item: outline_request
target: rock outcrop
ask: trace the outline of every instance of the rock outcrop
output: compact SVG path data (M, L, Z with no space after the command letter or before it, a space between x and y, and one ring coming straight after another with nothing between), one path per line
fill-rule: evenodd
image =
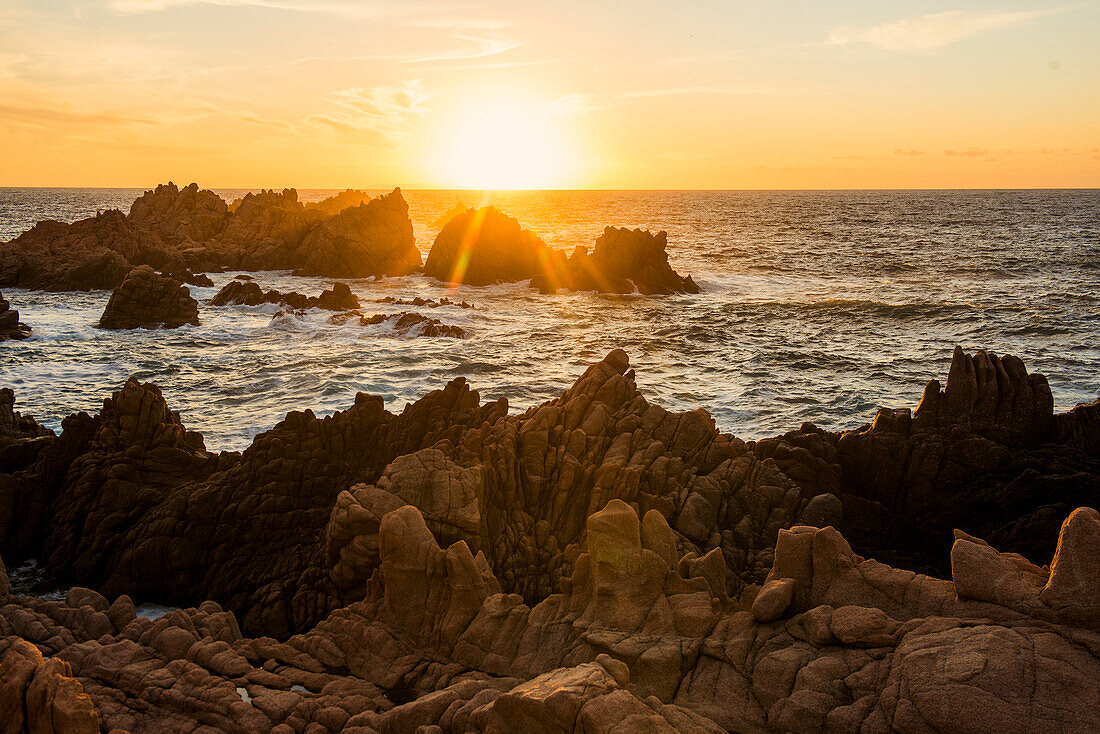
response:
M11 308L11 304L4 299L2 293L0 293L0 341L11 340L9 339L20 340L28 338L32 332L31 328L19 321L19 312Z
M231 304L246 305L257 305L268 303L288 306L293 309L318 308L328 310L339 311L359 308L359 302L346 283L336 282L331 289L326 289L318 296L308 297L295 291L284 293L277 290L263 291L260 286L251 279L247 280L234 279L217 292L211 301L211 305L222 306Z
M1093 731L1100 721L1100 514L1096 510L1100 402L1054 416L1046 382L1011 359L957 353L945 390L932 382L916 415L882 411L871 427L838 435L810 427L751 445L718 431L704 411L673 414L644 400L625 354L614 350L557 399L512 416L504 399L486 404L460 378L393 415L377 397L359 394L351 408L325 418L295 412L242 453L212 454L167 406L158 388L132 379L94 416L70 415L56 437L14 412L11 392L0 393L0 445L34 444L0 469L0 550L9 561L35 557L55 581L78 584L63 602L0 595L0 670L26 671L13 685L0 673L0 711L95 714L99 729L315 732L688 731ZM853 549L841 528L903 561L950 516L964 519L940 553L949 572L936 577L886 565ZM970 526L1038 528L1081 495L1058 522L1043 556L1003 552ZM154 621L136 615L133 598L183 607ZM1021 479L1012 475L1013 461L1034 469Z
M305 208L319 211L328 216L335 215L351 207L357 207L372 201L372 196L367 192L359 190L348 189L318 202L310 202L305 204Z
M343 278L409 274L422 262L414 243L412 227L400 189L352 207L341 207L344 200L323 202L318 206L303 206L294 189L249 194L230 207L214 193L192 184L180 190L172 182L145 193L132 204L129 217L115 209L71 224L44 221L11 242L0 244L0 286L61 290L112 289L120 285L132 268L143 264L197 285L212 286L207 277L194 274L225 269L267 270L293 270L301 274Z
M63 603L9 596L0 601L0 710L24 711L29 719L82 726L143 732L211 727L223 731L341 732L432 731L452 732L559 731L569 732L888 731L1056 732L1100 728L1100 612L1095 593L1100 582L1095 560L1100 514L1084 508L1073 513L1063 526L1049 571L962 536L956 544L957 569L950 580L921 576L859 557L835 529L797 526L779 533L767 584L732 600L721 586L720 559L706 563L676 556L674 532L654 509L640 519L631 505L616 499L587 518L587 535L563 589L532 606L505 592L485 557L461 541L441 546L416 507L402 504L383 513L378 525L379 562L361 600L334 611L309 631L284 641L242 635L235 616L211 601L152 620L137 616L129 596L109 599L89 589L74 588Z
M94 217L69 224L55 221L43 221L8 243L0 244L0 285L53 291L111 289L119 286L134 266L144 264L167 273L186 268L182 255L164 243L160 237L133 223L122 213L116 210L109 210Z
M945 574L954 530L958 528L1037 561L1051 556L1057 529L1075 506L1100 504L1100 400L1056 416L1050 389L1043 375L1029 375L1020 359L1010 356L999 357L980 351L971 356L956 347L946 385L930 381L916 410L881 408L870 426L842 433L827 432L808 425L798 431L757 443L753 449L760 458L770 458L807 493L830 492L843 500L844 531L860 552L914 569Z
M559 270L564 256L550 248L534 233L522 228L517 221L491 206L478 209L470 209L447 222L437 236L424 265L424 273L441 281L481 286L502 282L513 282L532 278L548 269Z
M666 251L667 233L662 231L655 235L647 230L607 227L602 235L597 239L593 253L589 255L586 248L579 245L562 268L543 272L532 280L532 286L544 292L551 293L559 289L597 291L611 293L673 294L678 293L698 293L700 289L689 276L682 277L670 267Z
M160 275L146 264L132 269L123 282L112 294L98 324L102 329L136 329L177 328L186 324L198 325L198 303L190 294L189 289L172 278Z
M407 275L419 269L422 262L420 251L416 248L412 225L408 215L408 206L398 188L391 193L343 210L317 223L302 239L300 246L285 254L289 264L299 275L352 278Z

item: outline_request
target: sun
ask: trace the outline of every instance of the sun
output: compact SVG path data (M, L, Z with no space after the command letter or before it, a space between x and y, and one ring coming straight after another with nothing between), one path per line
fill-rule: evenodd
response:
M567 153L560 130L555 127L556 118L536 105L512 99L497 98L468 103L446 125L439 173L450 187L480 190L539 189L560 187L568 174Z

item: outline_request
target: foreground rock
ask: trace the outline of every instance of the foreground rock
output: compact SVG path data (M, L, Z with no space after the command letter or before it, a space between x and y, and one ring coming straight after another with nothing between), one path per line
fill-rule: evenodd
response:
M0 342L11 339L20 340L28 338L32 334L31 328L19 321L19 312L11 308L9 302L3 298L2 292L0 295Z
M24 640L64 664L95 708L101 729L267 731L559 731L1091 731L1100 726L1100 519L1096 506L1100 402L1055 416L1044 381L1010 359L957 353L945 390L933 383L904 434L896 411L881 413L872 426L840 435L804 428L751 445L719 432L704 411L673 414L644 400L625 354L617 350L589 368L560 398L512 416L504 400L483 404L460 378L393 415L378 398L360 394L350 409L325 418L295 412L241 454L207 452L199 434L187 431L156 387L131 379L95 416L71 415L55 438L0 404L0 434L39 442L29 457L0 473L0 552L11 562L33 557L58 581L82 584L63 603L0 597L0 661ZM1012 536L1051 549L1046 556L1000 553L971 526L1040 527L1078 492L1090 499L1064 511L1052 537ZM939 554L948 571L940 578L891 567L852 550L841 527L902 560ZM924 483L858 483L860 467L877 474L900 460ZM185 607L156 621L136 618L132 598ZM30 700L28 687L0 687L0 708ZM963 528L937 547L937 524L954 512ZM871 501L869 493L899 487L925 495ZM986 452L1001 458L994 467L979 460ZM922 521L894 518L898 507Z
M418 509L406 504L387 511L378 523L379 564L366 586L364 599L333 612L316 627L285 642L242 635L234 615L211 601L152 620L138 617L128 596L109 599L89 589L74 588L63 603L7 596L0 607L0 708L26 715L25 729L65 720L63 731L189 731L202 724L220 731L352 732L423 731L463 732L542 731L586 732L869 731L1061 732L1100 728L1100 604L1100 570L1094 562L1100 515L1088 508L1074 512L1060 530L1057 554L1047 571L963 536L956 543L957 570L949 581L897 570L855 555L836 529L799 526L780 532L766 586L733 601L721 586L721 561L678 556L674 532L655 509L640 518L631 505L616 499L586 519L587 534L563 588L532 607L506 592L485 557L461 541L441 546ZM761 604L771 587L788 588L783 604Z
M177 328L186 324L198 325L198 303L190 294L189 289L173 279L156 273L150 266L142 265L131 270L124 281L113 293L99 322L100 328L108 329L163 328L168 329Z
M323 290L320 296L309 297L296 292L283 293L277 290L263 291L258 284L251 280L242 280L234 279L221 289L211 300L211 305L222 306L231 304L246 305L257 305L268 303L288 306L293 309L317 308L337 311L358 308L360 304L357 298L351 291L347 284L338 282L330 289Z
M551 293L559 289L597 291L611 293L673 294L678 293L698 293L700 289L689 276L682 277L670 267L666 251L667 235L664 230L654 235L647 230L607 227L602 235L597 239L593 253L589 255L586 248L578 247L562 268L542 273L532 281L532 286L544 292Z
M343 278L409 274L421 264L420 253L415 247L408 208L399 189L349 208L340 197L312 207L301 204L294 189L249 194L230 208L218 195L193 184L181 189L170 183L147 192L133 203L129 216L114 210L75 223L41 222L11 242L0 244L0 286L61 290L114 289L134 266L143 265L209 287L209 279L191 274L228 269L265 270L291 269L301 274Z
M548 267L558 269L563 258L560 253L550 248L535 234L521 227L518 222L492 206L470 209L447 222L437 236L424 265L424 273L442 281L480 286L531 279Z

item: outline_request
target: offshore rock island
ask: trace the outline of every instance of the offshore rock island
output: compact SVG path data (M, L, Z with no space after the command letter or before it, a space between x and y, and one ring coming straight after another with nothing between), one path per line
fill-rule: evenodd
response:
M30 597L0 573L0 706L15 731L539 732L544 731L1094 731L1100 720L1100 400L1057 414L1047 381L1013 357L955 351L945 385L930 381L916 410L880 410L869 425L838 433L807 424L782 436L750 443L720 432L704 409L672 414L640 393L627 354L617 349L589 368L560 397L516 416L503 399L487 403L460 377L393 414L379 398L360 392L350 407L326 418L294 411L242 453L207 451L202 436L186 428L155 386L132 378L94 414L74 413L58 436L14 410L16 394L0 392L0 554L9 570L33 558L49 582L71 588L62 602ZM154 620L138 611L135 602L179 607Z

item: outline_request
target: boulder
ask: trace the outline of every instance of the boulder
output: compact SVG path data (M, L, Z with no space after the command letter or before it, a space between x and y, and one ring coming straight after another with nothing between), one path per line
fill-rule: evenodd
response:
M150 266L142 265L131 270L124 281L113 293L99 322L100 328L108 329L161 328L177 328L186 324L198 325L198 303L190 294L189 289L173 279L157 274Z
M32 333L30 327L24 324L19 321L19 312L11 308L9 302L3 298L2 292L0 294L0 342L11 339L20 340L28 338Z
M534 233L521 227L518 221L504 214L491 205L478 209L471 209L451 219L437 235L424 266L424 273L442 281L480 286L531 279L548 268L557 269L563 259L560 253L551 249Z
M548 293L561 289L598 291L608 293L631 293L654 294L697 293L701 290L689 276L682 277L670 267L666 250L668 233L661 231L655 235L647 230L607 227L602 235L597 239L593 253L589 255L586 248L578 246L563 267L555 270L545 270L532 280L532 287Z

